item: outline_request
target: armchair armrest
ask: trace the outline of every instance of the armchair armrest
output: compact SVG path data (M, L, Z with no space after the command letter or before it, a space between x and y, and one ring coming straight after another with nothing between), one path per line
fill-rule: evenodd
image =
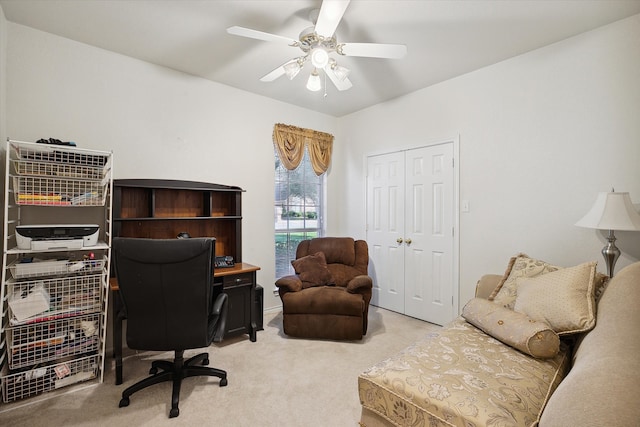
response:
M480 298L487 299L499 283L503 276L495 274L487 274L483 275L477 283L475 296Z
M297 275L288 275L290 276L285 276L278 279L275 283L279 290L279 294L282 295L287 292L299 292L302 288L302 282Z
M371 292L372 286L372 280L370 276L364 275L358 275L349 281L347 285L347 291L351 293L362 293Z

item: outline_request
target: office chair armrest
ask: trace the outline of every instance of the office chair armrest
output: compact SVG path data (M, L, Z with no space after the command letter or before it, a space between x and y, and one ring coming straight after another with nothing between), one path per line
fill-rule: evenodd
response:
M299 292L302 288L302 282L297 275L288 275L290 276L285 276L278 279L275 284L279 289L279 293L282 294L288 292Z
M221 314L228 296L228 295L224 293L220 293L217 297L215 301L210 314L215 316L219 316Z
M370 276L364 275L359 275L350 280L347 286L347 291L351 293L364 293L370 291L372 288L372 280Z
M210 319L215 319L216 324L213 338L213 342L221 342L223 338L226 331L226 324L228 309L228 295L225 293L220 293L217 297L211 310Z

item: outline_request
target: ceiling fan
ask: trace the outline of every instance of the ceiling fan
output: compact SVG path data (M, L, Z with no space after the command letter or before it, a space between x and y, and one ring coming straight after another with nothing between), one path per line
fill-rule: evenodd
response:
M285 43L292 47L297 47L302 51L302 55L288 61L259 79L264 82L271 82L285 74L291 81L297 75L307 62L311 63L313 67L306 86L310 91L319 91L322 87L319 72L323 71L333 83L338 90L342 91L351 88L352 84L348 77L350 70L343 66L340 66L335 58L331 57L332 53L345 56L383 58L402 58L407 52L407 46L396 44L360 43L338 43L334 34L351 0L324 0L319 11L312 11L311 21L315 21L315 26L308 27L301 32L298 40L288 37L237 26L233 26L226 29L229 34L266 41Z

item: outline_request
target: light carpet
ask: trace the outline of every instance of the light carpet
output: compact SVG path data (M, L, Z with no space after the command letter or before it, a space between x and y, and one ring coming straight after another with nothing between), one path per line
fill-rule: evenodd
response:
M228 374L228 387L218 387L219 379L211 377L191 377L183 381L180 398L180 416L173 419L168 419L171 397L171 383L165 382L132 394L129 407L118 408L121 392L127 387L147 375L152 359L172 359L173 353L135 352L125 353L124 366L124 384L116 386L113 359L108 358L104 383L88 387L74 386L73 392L64 389L10 404L0 404L0 423L3 427L16 426L193 426L272 427L357 427L361 408L358 395L357 378L360 373L376 363L394 354L439 327L416 319L372 306L369 313L369 331L362 341L329 341L290 338L283 334L281 310L264 314L264 331L258 331L256 343L251 342L246 335L229 338L208 348L211 366L226 370ZM185 352L185 359L198 351L194 351Z

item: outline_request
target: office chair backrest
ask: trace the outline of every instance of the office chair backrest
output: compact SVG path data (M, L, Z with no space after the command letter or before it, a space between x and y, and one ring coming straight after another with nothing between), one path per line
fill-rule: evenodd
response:
M208 346L211 341L208 319L213 301L213 258L215 243L214 238L175 239L157 239L113 238L113 246L115 270L127 318L127 344L132 349L162 351L196 348Z

